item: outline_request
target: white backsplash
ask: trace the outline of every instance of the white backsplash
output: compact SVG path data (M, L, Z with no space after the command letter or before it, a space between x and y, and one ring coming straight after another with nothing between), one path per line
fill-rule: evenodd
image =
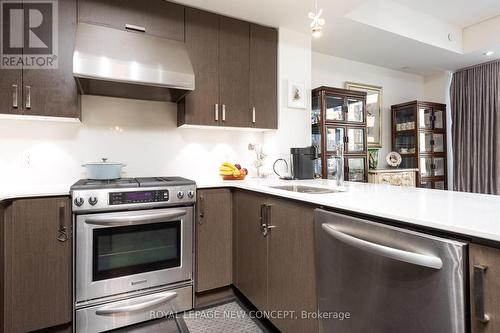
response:
M177 175L199 179L213 177L218 174L218 167L222 161L239 162L253 172L251 164L255 155L246 149L249 142L262 144L263 133L204 129L177 128L176 104L170 103L143 101L91 96L82 96L82 123L68 123L21 120L0 120L0 185L19 182L24 184L71 183L85 176L81 163L100 160L104 156L110 160L126 163L125 176Z

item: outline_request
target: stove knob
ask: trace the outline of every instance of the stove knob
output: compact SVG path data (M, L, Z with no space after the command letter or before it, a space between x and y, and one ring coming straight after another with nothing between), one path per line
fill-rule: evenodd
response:
M94 206L95 205L97 204L98 200L96 197L93 197L91 196L88 201L89 201L90 205Z
M193 198L195 194L193 190L191 190L188 192L188 196L191 200Z
M84 203L84 199L80 197L78 197L74 199L74 204L79 207L83 205Z
M184 192L182 191L178 191L177 194L178 199L183 199L184 197Z

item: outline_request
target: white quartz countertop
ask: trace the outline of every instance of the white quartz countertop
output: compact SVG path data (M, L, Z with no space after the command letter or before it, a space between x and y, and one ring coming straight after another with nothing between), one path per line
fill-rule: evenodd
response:
M332 181L322 180L286 181L276 180L251 179L243 181L198 181L198 188L223 187L233 187L284 197L327 207L349 211L407 223L412 225L440 230L493 241L500 242L500 196L486 195L418 188L402 187L380 184L346 183L345 188L347 192L323 194L308 194L270 188L270 186L293 184L335 188Z
M218 178L210 179L196 179L198 188L209 188L230 187L253 191L301 201L317 205L404 222L412 225L440 230L493 241L500 242L500 196L484 195L417 188L401 187L379 184L345 183L345 192L324 194L306 194L271 188L271 186L288 185L302 185L331 188L335 188L333 181L321 180L287 181L276 179L249 179L242 181L224 181ZM71 184L58 184L56 185L32 185L0 186L0 201L17 198L68 195Z
M31 184L21 184L23 185L15 184L0 184L0 201L12 199L34 197L62 196L66 196L69 195L71 184L52 184L48 185L38 184L37 185Z

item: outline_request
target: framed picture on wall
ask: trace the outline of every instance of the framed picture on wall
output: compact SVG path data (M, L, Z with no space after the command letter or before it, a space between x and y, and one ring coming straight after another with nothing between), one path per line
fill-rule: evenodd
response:
M366 121L367 125L367 145L371 148L382 148L382 94L383 90L382 87L365 84L350 82L346 82L345 85L348 90L362 91L367 93L367 98L366 105L367 117Z
M289 108L296 108L305 109L306 107L306 97L305 84L303 83L292 81L288 81L288 103L287 103Z

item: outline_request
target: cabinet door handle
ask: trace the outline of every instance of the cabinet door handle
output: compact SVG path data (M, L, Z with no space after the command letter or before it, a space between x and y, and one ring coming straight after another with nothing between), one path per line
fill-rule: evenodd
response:
M267 235L267 231L266 216L266 204L261 204L260 207L260 228L262 233L264 237Z
M14 108L18 108L18 86L15 84L13 84L12 87L12 101L13 99L12 106Z
M126 30L130 30L140 32L146 32L146 28L144 27L131 24L125 24L125 28Z
M26 86L26 93L25 108L27 109L31 109L31 86Z
M225 119L226 117L225 118L226 112L226 108L225 104L222 104L222 121L223 121L227 120Z
M266 237L269 229L276 228L276 226L272 225L269 224L270 220L271 209L272 205L270 204L262 204L260 207L261 211L260 215L261 227L261 231L264 237Z
M65 215L66 210L64 209L66 209L64 204L60 204L59 209L59 222L58 235L57 240L61 242L66 242L68 239L67 229L65 225L65 219L66 213Z
M215 104L215 121L219 121L219 104Z
M202 219L204 218L205 210L205 200L203 196L200 196L199 198L200 202L199 215L199 224L201 224L203 223Z
M478 265L473 265L473 275L474 301L475 309L474 309L476 320L482 323L487 323L490 319L489 315L485 314L484 293L484 278L487 268L486 266Z
M278 226L272 225L270 224L271 218L271 211L272 205L270 204L266 204L266 229L272 229L277 227Z
M252 123L256 123L256 108L254 107L252 107Z

